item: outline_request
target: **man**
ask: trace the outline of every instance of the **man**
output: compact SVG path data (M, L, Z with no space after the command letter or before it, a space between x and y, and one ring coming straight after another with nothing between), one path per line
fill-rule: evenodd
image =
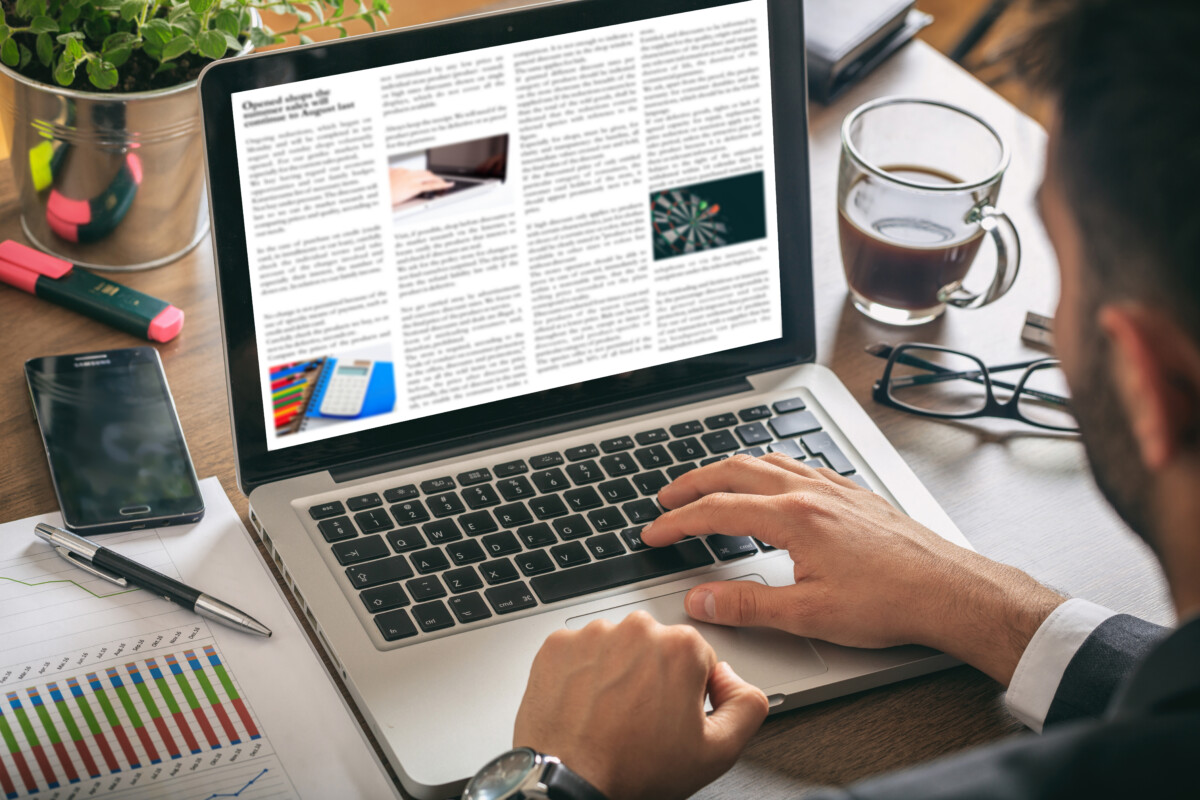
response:
M1059 595L1017 570L951 545L828 469L817 472L780 456L738 457L684 475L659 494L668 512L642 533L656 547L711 532L757 537L788 551L795 563L796 585L777 589L750 582L711 583L694 588L684 601L693 618L728 625L766 625L847 645L872 648L913 642L942 649L1009 686L1009 707L1043 735L1023 737L832 793L838 797L891 797L1200 796L1200 780L1190 773L1200 742L1200 272L1195 268L1200 251L1200 6L1192 0L1040 0L1035 10L1046 15L1017 54L1020 66L1057 102L1039 207L1058 256L1062 280L1055 335L1098 486L1130 526L1151 545L1166 573L1180 625L1175 632ZM767 713L767 698L735 675L690 628L664 628L640 613L615 626L602 622L551 636L535 661L514 731L514 743L556 756L612 800L684 798L728 769ZM706 692L715 711L703 714Z

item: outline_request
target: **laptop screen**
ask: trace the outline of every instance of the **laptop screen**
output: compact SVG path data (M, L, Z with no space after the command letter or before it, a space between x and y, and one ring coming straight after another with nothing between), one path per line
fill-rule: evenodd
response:
M410 423L464 418L528 401L549 403L587 386L617 385L633 376L664 375L717 354L740 354L785 337L777 176L777 127L769 0L689 3L664 1L673 13L635 12L629 22L586 24L597 3L575 2L546 12L580 8L567 33L513 36L514 41L345 71L321 68L317 77L297 79L295 66L284 64L285 81L256 81L227 95L232 135L248 296L262 439L267 453ZM209 97L204 96L211 172L215 170ZM236 427L241 374L230 361ZM221 255L221 215L214 222Z

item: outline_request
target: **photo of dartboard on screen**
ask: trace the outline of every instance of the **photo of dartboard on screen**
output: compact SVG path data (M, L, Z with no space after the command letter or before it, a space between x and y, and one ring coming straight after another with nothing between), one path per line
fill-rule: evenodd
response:
M757 172L707 182L653 192L650 199L655 261L700 252L763 238L766 234L765 203L763 173Z

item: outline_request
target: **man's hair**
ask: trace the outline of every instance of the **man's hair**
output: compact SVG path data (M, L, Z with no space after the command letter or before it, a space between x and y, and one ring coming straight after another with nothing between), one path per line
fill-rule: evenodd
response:
M1102 300L1139 299L1165 311L1200 345L1200 0L1029 0L1037 23L1014 51L1017 69L1031 85L1046 92L1056 103L1060 128L1055 152L1056 174L1084 237L1088 273L1083 281Z

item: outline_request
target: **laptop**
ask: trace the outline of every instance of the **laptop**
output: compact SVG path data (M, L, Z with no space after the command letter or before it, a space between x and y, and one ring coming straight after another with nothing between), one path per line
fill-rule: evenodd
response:
M479 139L434 147L414 153L404 153L389 157L389 173L400 170L413 172L426 171L450 185L445 188L422 192L414 196L393 194L393 218L398 221L411 214L437 209L446 204L475 199L480 195L500 187L504 182L507 169L508 134L500 134ZM460 213L470 213L470 209L459 208Z
M654 550L640 541L641 528L660 513L656 491L678 475L736 453L781 452L846 474L952 541L970 546L835 375L815 361L810 195L801 6L792 0L575 0L217 62L200 79L217 270L239 486L249 496L251 521L404 786L416 798L449 798L487 760L506 749L533 657L548 633L645 608L663 623L686 623L682 595L700 582L728 578L785 586L793 580L790 557L752 538L713 535ZM859 651L773 632L698 626L720 656L767 693L775 713L950 666L948 656L918 647ZM388 155L507 134L507 179L473 213L392 227ZM279 433L272 375L324 359L365 359L393 364L394 403L382 412Z

